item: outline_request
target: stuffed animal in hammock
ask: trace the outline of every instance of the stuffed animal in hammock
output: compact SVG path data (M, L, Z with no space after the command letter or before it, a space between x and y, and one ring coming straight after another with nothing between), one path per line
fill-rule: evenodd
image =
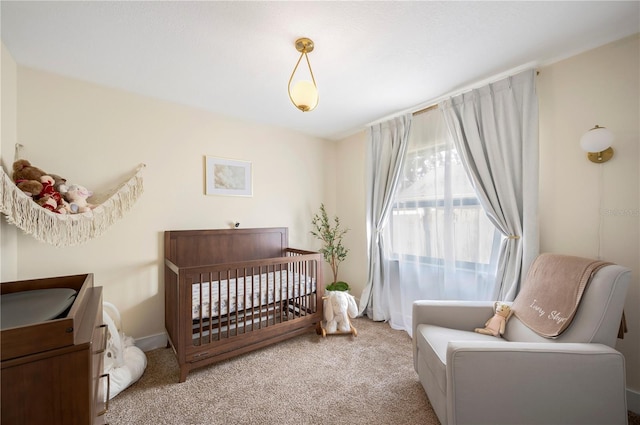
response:
M52 212L56 212L58 205L54 198L52 196L48 195L44 195L36 200L36 203L42 207Z
M73 184L65 188L61 186L65 200L68 202L72 213L81 213L91 211L95 206L86 200L93 195L93 192L89 190L85 187L77 184Z
M53 183L54 188L57 192L61 193L61 187L67 187L66 184L67 180L63 177L56 174L51 173L49 174L54 180L54 185Z
M53 211L62 214L66 214L67 212L71 212L70 206L55 187L55 178L49 175L45 175L40 178L43 188L38 197L38 201L45 197L49 197L55 200L56 205ZM41 206L43 205L39 202L38 202Z
M501 302L494 302L494 308L495 314L489 319L487 321L484 328L476 328L474 331L478 333L495 336L497 337L503 335L505 331L507 321L511 315L512 311L509 305Z
M46 174L44 171L34 166L32 166L28 160L21 159L14 161L12 168L13 168L12 177L18 188L35 200L41 192L43 188L40 178Z

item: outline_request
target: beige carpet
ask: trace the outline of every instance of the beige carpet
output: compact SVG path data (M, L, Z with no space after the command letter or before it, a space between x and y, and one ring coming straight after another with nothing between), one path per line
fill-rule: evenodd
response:
M359 336L334 335L323 338L311 333L217 364L192 371L183 384L178 383L178 366L171 349L160 349L148 352L148 366L141 379L110 401L107 422L112 425L134 424L138 425L183 424L193 425L234 424L426 424L439 424L413 368L410 337L404 332L392 330L387 324L373 322L365 318L353 320Z
M392 330L387 324L372 322L364 317L353 321L359 336L329 336L325 339L311 333L242 356L191 372L185 383L178 383L178 366L171 349L160 349L148 352L148 367L140 380L111 400L106 418L109 425L188 425L295 424L300 425L365 424L440 425L432 409L413 368L410 337L404 332ZM640 425L640 416L629 413L629 425Z

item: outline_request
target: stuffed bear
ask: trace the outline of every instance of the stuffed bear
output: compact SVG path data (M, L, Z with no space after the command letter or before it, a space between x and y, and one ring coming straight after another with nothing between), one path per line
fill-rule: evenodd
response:
M44 171L36 167L32 166L28 160L21 159L15 161L13 164L13 179L17 186L21 190L29 196L33 198L37 197L42 192L43 186L40 180L42 176L47 175Z
M36 200L36 203L42 207L52 212L56 212L58 205L54 198L52 196L48 195L44 195Z
M494 308L495 314L489 319L487 321L484 328L476 328L474 331L478 333L495 336L500 336L504 334L507 320L511 317L512 311L509 305L504 303L498 302L494 302Z
M324 315L326 322L326 329L328 333L336 333L336 331L345 332L351 332L351 325L349 317L354 318L358 315L358 308L356 304L355 299L351 294L343 291L328 291L324 305Z
M49 175L45 175L40 178L43 188L38 197L42 197L48 195L55 199L58 204L62 204L62 197L60 193L54 188L55 181L53 177Z
M58 204L55 199L55 198L50 195L45 195L34 201L42 207L52 212L60 214L67 214L69 211L65 204Z
M65 214L71 211L70 205L55 188L55 182L54 177L49 175L45 175L41 177L41 181L43 185L43 189L37 197L37 201L39 205L44 206L40 201L43 198L48 197L52 198L55 202L55 207L53 211L61 214ZM51 202L47 202L47 205L52 205ZM48 206L47 209L51 209Z
M75 184L71 184L63 193L65 200L69 203L70 209L72 213L81 213L91 211L95 206L87 202L88 198L94 194L83 186Z
M66 188L66 184L67 180L64 178L58 175L54 174L49 174L54 180L54 188L57 192L61 193L61 187Z

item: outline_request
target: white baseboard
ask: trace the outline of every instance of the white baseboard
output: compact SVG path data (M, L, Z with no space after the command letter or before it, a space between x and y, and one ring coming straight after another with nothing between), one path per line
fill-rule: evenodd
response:
M627 388L627 409L637 414L640 414L640 392Z
M145 337L139 338L135 340L135 345L143 351L145 352L153 350L159 348L165 348L167 345L167 335L163 331L163 333Z

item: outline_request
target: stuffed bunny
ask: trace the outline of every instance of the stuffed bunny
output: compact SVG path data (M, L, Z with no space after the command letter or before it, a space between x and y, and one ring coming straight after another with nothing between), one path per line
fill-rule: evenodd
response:
M345 332L351 332L351 327L349 317L354 318L358 315L358 308L356 304L355 299L351 294L343 291L328 291L324 305L325 308L324 315L326 322L326 329L328 333L335 333L336 331Z

